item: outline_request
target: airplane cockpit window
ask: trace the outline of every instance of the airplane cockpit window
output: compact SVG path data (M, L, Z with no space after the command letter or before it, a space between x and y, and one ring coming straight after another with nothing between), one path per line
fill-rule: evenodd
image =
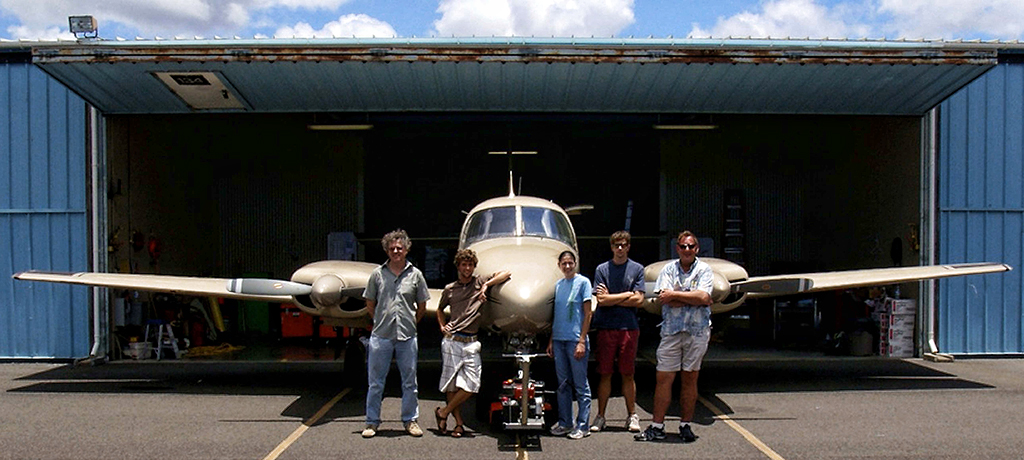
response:
M564 215L547 208L531 207L522 207L522 213L524 232L524 236L537 236L559 240L575 248L575 241L573 241L573 233L569 224Z
M499 237L507 237L516 235L516 217L515 206L493 208L486 209L476 213L471 216L467 225L465 243L468 244L482 240Z
M515 205L485 209L477 212L470 216L465 230L464 244L471 244L478 241L500 237L529 236L555 239L575 248L574 234L565 215L554 210L541 207L521 207L522 226L518 225Z

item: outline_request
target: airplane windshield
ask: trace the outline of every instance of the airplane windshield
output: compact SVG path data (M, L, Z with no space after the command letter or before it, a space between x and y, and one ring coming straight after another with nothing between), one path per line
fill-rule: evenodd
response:
M522 236L531 236L555 239L563 242L571 247L575 247L574 237L570 224L564 215L551 209L536 207L521 207L522 226L517 225L516 207L511 206L486 209L478 212L470 216L466 228L464 244L471 244L477 241L501 237Z
M469 244L477 241L493 238L515 236L516 232L516 223L515 208L511 206L507 207L491 208L476 213L471 216L467 225L466 232L465 244Z
M562 241L571 246L575 247L575 243L573 239L571 227L566 219L562 214L546 208L528 207L522 208L524 231L524 235L529 236L538 236L546 238L550 238Z

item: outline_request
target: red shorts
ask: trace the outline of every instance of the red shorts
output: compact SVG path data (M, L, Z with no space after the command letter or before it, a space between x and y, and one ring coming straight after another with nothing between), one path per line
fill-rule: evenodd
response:
M635 370L635 360L638 348L639 330L597 330L597 348L596 352L597 366L597 372L602 375L612 374L614 370L614 362L618 360L618 372L623 375L633 375Z

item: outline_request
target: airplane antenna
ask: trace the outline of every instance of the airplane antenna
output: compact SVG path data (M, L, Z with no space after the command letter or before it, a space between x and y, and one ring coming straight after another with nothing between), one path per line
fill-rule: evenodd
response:
M510 169L509 174L509 197L515 197L514 186L513 173Z

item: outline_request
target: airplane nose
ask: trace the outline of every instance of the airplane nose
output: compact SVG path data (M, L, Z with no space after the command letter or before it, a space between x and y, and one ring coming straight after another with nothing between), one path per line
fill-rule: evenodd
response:
M511 271L511 278L506 282L491 288L489 292L491 300L484 315L484 324L502 332L535 334L549 327L551 322L555 283L563 277L557 265L557 256L560 251L546 246L522 244L511 248L507 245L489 250L477 250L479 259L477 274L488 274L504 270Z

